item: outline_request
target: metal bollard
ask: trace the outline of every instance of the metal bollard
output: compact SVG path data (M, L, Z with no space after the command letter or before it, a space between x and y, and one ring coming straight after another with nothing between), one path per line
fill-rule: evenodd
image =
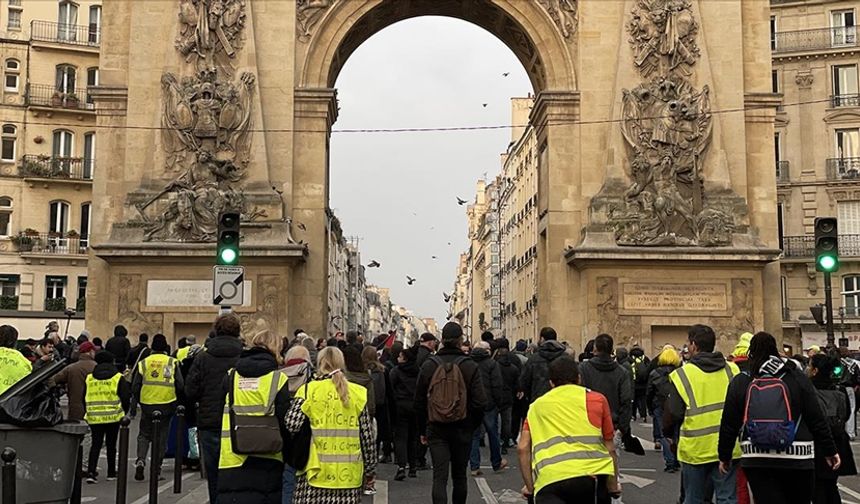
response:
M80 504L81 502L83 471L83 447L81 443L78 447L77 459L75 471L75 478L72 493L69 502L71 504Z
M174 471L173 494L179 494L182 490L182 466L186 449L184 441L185 425L185 406L179 405L176 411L176 445L174 457Z
M125 504L127 497L128 463L129 437L129 428L131 421L128 416L124 416L120 421L119 442L119 457L116 490L116 504Z
M160 427L162 412L155 410L152 415L152 432L150 466L149 497L148 504L157 504L158 500L158 485L159 471L161 460L160 448L161 438Z
M6 447L0 455L3 463L2 468L2 504L16 504L16 451L10 447Z

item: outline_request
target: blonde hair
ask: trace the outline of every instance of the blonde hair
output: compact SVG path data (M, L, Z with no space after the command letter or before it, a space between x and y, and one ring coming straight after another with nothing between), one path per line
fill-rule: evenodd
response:
M280 359L280 353L283 343L283 339L268 330L264 330L256 333L252 338L250 344L251 347L255 347L264 348L270 351L274 355L276 359Z
M342 403L344 407L348 407L350 398L347 379L344 374L345 366L345 362L343 354L337 347L329 346L320 351L318 355L317 369L320 374L331 379L335 386Z
M310 363L310 355L308 349L301 345L293 345L287 352L285 356L285 362L293 359L302 359Z
M681 359L679 353L672 347L664 347L658 357L658 366L663 366L670 365L676 367L680 366Z

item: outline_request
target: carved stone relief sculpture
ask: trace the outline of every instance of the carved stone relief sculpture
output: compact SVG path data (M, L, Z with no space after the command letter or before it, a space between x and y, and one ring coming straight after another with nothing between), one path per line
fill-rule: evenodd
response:
M245 0L181 0L179 17L180 31L175 44L178 51L186 57L186 61L195 63L200 70L218 66L223 69L229 68L229 61L242 46L242 34L245 23Z
M545 8L558 27L565 39L570 39L576 30L577 24L577 12L575 0L540 0L541 5Z
M311 38L313 30L328 10L337 0L297 0L296 4L297 36L300 41L307 42Z
M698 25L694 17L690 0L637 0L628 29L634 54L634 64L646 80L630 91L624 88L622 102L622 133L628 148L629 160L628 175L632 182L625 191L622 202L610 211L610 223L615 232L616 244L627 246L719 246L731 244L734 222L731 213L716 201L709 201L704 189L703 159L710 144L713 126L708 85L698 90L688 80L700 53L696 40Z

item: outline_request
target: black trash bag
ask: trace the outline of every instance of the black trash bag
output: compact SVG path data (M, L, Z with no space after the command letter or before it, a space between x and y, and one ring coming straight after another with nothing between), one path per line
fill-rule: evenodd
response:
M46 384L40 383L27 392L15 396L0 403L0 422L28 428L51 427L63 422L63 415L59 398L58 390L49 388Z

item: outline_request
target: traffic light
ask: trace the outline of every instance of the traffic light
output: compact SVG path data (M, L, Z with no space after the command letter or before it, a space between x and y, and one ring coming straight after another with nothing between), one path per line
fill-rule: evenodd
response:
M238 264L239 254L240 230L240 212L226 211L220 214L218 222L217 251L217 265L225 265L229 266Z
M832 273L839 270L838 239L837 219L833 217L817 217L814 222L814 234L816 271Z

